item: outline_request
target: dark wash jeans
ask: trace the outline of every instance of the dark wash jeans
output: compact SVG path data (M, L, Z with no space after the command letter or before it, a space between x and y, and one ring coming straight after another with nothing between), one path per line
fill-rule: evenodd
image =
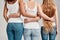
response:
M48 40L48 36L49 38L49 40L55 40L56 36L56 27L53 27L53 31L48 33L47 34L44 30L44 27L41 27L41 36L42 40Z
M21 40L23 32L23 23L8 23L7 28L7 32L8 40Z

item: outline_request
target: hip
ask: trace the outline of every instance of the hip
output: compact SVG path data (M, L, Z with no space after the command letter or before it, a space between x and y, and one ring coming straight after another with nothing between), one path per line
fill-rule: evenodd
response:
M24 28L33 29L39 29L40 27L38 22L31 22L29 23L24 23Z
M8 21L8 23L23 23L23 20L19 18L10 18Z

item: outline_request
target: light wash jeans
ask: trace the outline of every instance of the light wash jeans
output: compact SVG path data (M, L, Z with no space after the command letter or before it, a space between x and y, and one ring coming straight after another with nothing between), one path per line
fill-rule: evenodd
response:
M40 29L24 29L24 40L40 40Z
M23 23L8 23L7 28L7 32L8 40L21 40L23 32Z
M41 34L42 40L51 40L55 40L56 36L56 27L53 27L53 31L51 32L46 33L44 30L44 27L41 27ZM49 39L48 38L49 36Z

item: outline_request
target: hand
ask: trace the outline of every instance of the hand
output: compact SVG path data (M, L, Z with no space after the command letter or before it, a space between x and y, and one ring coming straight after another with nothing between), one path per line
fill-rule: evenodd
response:
M56 36L58 33L58 29L56 32Z
M56 30L56 34L58 34L58 25L55 26L57 26Z
M50 21L54 22L56 20L54 18L50 18Z
M24 23L27 23L31 21L28 19L24 19Z
M9 19L9 18L8 16L5 20L6 20L7 23Z
M11 18L15 17L13 15L15 14L11 14L7 17Z

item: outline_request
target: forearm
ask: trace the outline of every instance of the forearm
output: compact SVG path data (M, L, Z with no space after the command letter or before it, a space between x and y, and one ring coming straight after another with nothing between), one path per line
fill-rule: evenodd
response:
M58 31L58 16L56 16L56 25Z
M32 18L30 19L32 22L37 21L41 18L39 17L35 17L37 18Z
M52 19L43 13L40 14L40 15L43 19L50 20Z
M8 22L8 18L7 15L3 15L6 22Z
M49 20L51 20L49 16L48 18L47 14L46 16L42 10L42 7L38 5L38 10L39 14L38 12L39 16L40 16L44 19Z
M57 32L58 30L58 16L57 7L55 13L56 20Z
M24 21L25 23L32 22L37 22L40 18L41 17L38 17L34 18L25 18Z
M20 14L18 13L13 13L15 14L11 14L10 13L9 18L16 18L20 17Z

